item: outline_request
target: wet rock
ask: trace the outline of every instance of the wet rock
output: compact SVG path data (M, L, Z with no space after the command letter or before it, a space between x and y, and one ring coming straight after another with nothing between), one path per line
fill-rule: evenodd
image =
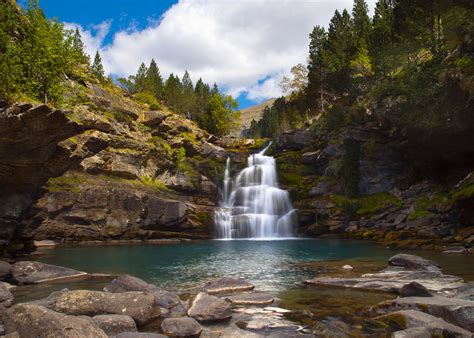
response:
M12 265L11 272L13 277L18 283L25 284L34 284L53 280L83 276L87 275L87 273L63 267L32 261L21 261Z
M404 268L408 270L416 270L433 271L437 272L440 271L439 265L436 263L418 256L407 254L398 254L389 258L388 262L390 266L400 267Z
M378 314L385 314L401 310L414 310L424 312L436 317L439 317L452 324L474 332L474 301L441 297L435 296L437 297L414 297L400 298L383 302L373 307L371 310Z
M13 304L14 298L13 294L11 293L9 289L6 285L6 283L0 283L0 306L7 307L11 306Z
M279 149L301 149L311 144L313 137L310 131L304 130L295 130L291 131L287 131L278 137L276 144Z
M192 317L201 322L217 321L224 320L228 319L232 317L231 302L208 294L204 292L200 292L192 301L189 308L188 313L189 316Z
M398 330L394 334L395 337L423 337L419 335L423 332L428 332L428 337L439 336L453 336L470 337L472 333L458 326L449 323L441 319L419 311L409 310L400 310L374 319L385 323L393 329Z
M410 282L402 287L400 290L400 297L432 297L433 295L422 285L416 282Z
M104 287L104 291L115 293L118 293L130 291L136 291L149 292L158 290L157 286L150 284L136 277L129 275L122 275L112 280L110 284Z
M255 286L249 283L244 280L231 277L223 277L221 278L207 283L203 288L204 291L210 294L222 293L235 292L248 291L254 289Z
M65 288L61 289L62 290L52 292L49 296L43 299L35 300L28 303L33 304L45 307L49 309L52 309L53 307L60 295L69 292L69 289Z
M180 304L180 300L179 296L175 293L163 290L154 285L148 283L136 277L129 275L121 275L113 280L110 284L104 287L104 291L115 293L119 293L129 291L139 291L151 293L154 295L156 304L163 308L170 309Z
M300 326L294 323L284 320L280 319L264 318L252 318L251 320L238 322L235 324L242 329L246 330L267 336L286 336L290 337L299 335Z
M143 324L157 318L160 314L159 306L157 306L153 295L140 292L111 293L96 291L79 290L75 291L71 291L61 294L57 299L52 310L72 315L86 315L90 316L106 314L130 315L138 324Z
M202 327L195 319L187 317L181 318L168 318L162 321L161 327L163 331L167 336L172 337L199 337L202 331Z
M132 332L137 331L137 327L133 318L127 315L97 315L92 318L93 322L109 336L118 334L124 332Z
M246 293L240 294L233 296L225 297L228 299L235 305L268 305L273 303L274 302L274 298L268 294L259 292L257 293Z
M462 299L474 301L474 282L470 282L461 286L460 288L456 289L452 297Z
M92 320L88 319L70 316L55 312L44 307L32 304L18 304L5 311L2 316L6 335L17 332L20 337L107 337L106 333L95 325Z

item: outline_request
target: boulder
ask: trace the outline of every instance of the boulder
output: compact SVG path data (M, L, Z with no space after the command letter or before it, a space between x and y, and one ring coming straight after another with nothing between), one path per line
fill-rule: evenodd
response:
M470 332L458 326L449 323L444 320L422 312L413 310L401 310L382 316L375 318L375 320L381 321L388 325L393 329L398 330L393 336L400 337L423 337L422 332L428 332L428 337L440 336L441 337L449 336L456 337L456 336L467 337L471 336ZM416 331L418 334L414 335Z
M400 297L432 297L433 295L422 285L416 282L410 282L402 287L400 290Z
M91 316L105 314L112 314L129 315L139 324L144 324L156 318L160 315L160 310L156 303L153 295L141 292L110 293L98 291L77 290L63 293L57 299L52 310L72 315L86 315Z
M2 281L8 279L11 275L11 271L12 265L9 263L5 261L0 261L0 281Z
M188 311L188 316L192 317L201 322L208 322L224 320L228 319L232 317L231 303L230 301L221 299L215 296L210 295L204 292L200 292L192 301L190 307Z
M268 305L273 303L274 302L274 298L270 295L265 293L260 292L256 292L254 293L245 293L232 296L226 297L228 299L235 305Z
M428 271L439 272L441 267L436 263L418 256L407 254L398 254L388 259L389 266L400 267L409 270Z
M251 284L244 280L231 277L223 277L216 280L206 283L202 290L210 294L222 293L235 292L248 291L254 289L255 286Z
M144 114L144 117L142 123L147 126L149 127L153 127L157 126L162 123L166 116L163 112L157 111L149 111Z
M199 337L202 331L202 327L195 319L187 317L181 318L168 318L162 321L161 326L163 333L170 337Z
M110 284L104 287L104 291L115 293L119 293L129 291L139 291L146 292L150 293L154 295L156 304L163 308L170 309L180 304L180 300L179 296L175 293L163 290L154 285L148 283L136 277L128 275L121 275L113 280Z
M53 280L83 276L87 275L87 273L63 267L32 261L21 261L13 264L11 271L13 277L18 283L25 284L34 284Z
M93 322L109 336L118 334L124 332L133 332L137 331L137 327L133 318L127 315L97 315L92 318Z
M9 284L4 283L0 283L0 306L7 307L11 306L14 300L14 297L7 286Z
M149 292L158 290L157 286L150 284L136 277L129 275L121 275L114 279L113 279L111 283L104 287L104 291L115 293L118 293L130 291L136 291Z
M370 309L377 314L385 314L396 311L403 310L414 310L424 312L436 317L439 317L452 324L463 328L467 330L474 331L474 301L435 296L437 297L414 297L400 298L383 302Z
M92 320L84 318L69 316L55 312L44 307L32 304L18 304L7 310L3 313L2 317L5 328L6 335L17 332L20 337L30 338L37 337L107 337L106 333L95 325Z

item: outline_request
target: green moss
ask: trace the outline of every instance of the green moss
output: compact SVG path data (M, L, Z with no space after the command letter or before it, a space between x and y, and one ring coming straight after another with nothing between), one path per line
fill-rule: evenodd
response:
M357 215L362 216L367 216L375 214L381 210L388 207L393 206L397 208L401 208L402 204L401 200L395 196L387 192L382 192L375 194L365 196L359 199L359 203L360 207L357 211Z
M461 188L453 193L451 199L454 201L469 199L470 199L474 198L474 184L470 184L466 186Z
M403 315L396 313L392 313L385 316L380 321L384 322L392 328L392 329L397 330L401 330L406 328L407 322L406 324L406 319Z
M140 181L131 181L132 184L136 185L140 185L150 189L150 190L157 191L163 191L168 190L168 189L165 184L165 183L160 180L144 175L145 176L140 176Z
M185 132L180 135L183 139L190 141L191 143L195 143L196 141L196 135L193 133L192 133Z
M408 220L415 220L421 218L428 217L433 214L427 209L433 208L440 205L451 203L446 197L446 195L442 193L439 193L433 196L423 196L419 197L415 200L414 207L414 211L408 215Z
M125 154L132 155L137 155L141 154L140 152L132 149L124 148L116 148L108 147L107 150L108 151L115 153Z
M197 212L196 215L196 220L203 226L207 226L211 224L212 222L212 214L209 212L201 211L203 212Z
M45 187L48 191L53 192L58 192L67 191L71 192L75 194L80 194L80 189L79 185L85 182L84 178L77 176L60 176L58 177L50 178L47 182Z
M145 104L149 105L150 110L157 110L161 109L161 105L153 94L146 92L141 92L134 95L134 99L139 102Z

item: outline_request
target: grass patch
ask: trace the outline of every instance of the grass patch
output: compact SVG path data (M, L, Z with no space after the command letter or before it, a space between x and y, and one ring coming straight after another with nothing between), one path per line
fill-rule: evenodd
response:
M79 194L80 190L79 185L85 182L84 178L76 176L61 176L57 177L49 178L44 188L51 192L71 192L75 194Z

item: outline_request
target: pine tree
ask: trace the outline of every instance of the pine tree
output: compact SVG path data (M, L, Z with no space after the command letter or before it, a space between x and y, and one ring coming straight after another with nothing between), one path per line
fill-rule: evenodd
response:
M145 90L147 83L147 74L148 70L145 64L142 62L134 78L135 82L135 88L136 92L141 92Z
M373 20L373 27L370 38L370 44L369 53L372 59L372 62L374 66L374 70L376 74L387 74L390 68L390 55L394 54L393 45L394 47L394 33L393 29L394 25L393 0L380 0L376 3Z
M78 28L76 28L72 37L72 44L71 49L73 59L74 57L78 62L82 63L86 63L89 64L90 61L88 55L86 55L83 42L82 41L81 35Z
M360 49L368 49L368 44L371 28L371 22L368 13L368 6L365 0L354 0L354 4L352 14L352 26L353 40L355 51L353 52L358 53Z
M157 99L161 99L163 95L162 90L163 92L163 81L158 67L154 59L152 59L148 68L146 74L144 82L144 90L149 92L153 94Z
M103 80L104 78L104 68L103 68L101 56L100 57L99 51L97 51L92 65L91 68L93 72L99 80Z
M327 34L324 28L319 26L316 26L310 35L310 45L308 69L308 86L307 93L308 97L307 100L309 107L313 110L318 109L322 112L324 112L324 78L327 71L324 56L324 49L327 43Z

